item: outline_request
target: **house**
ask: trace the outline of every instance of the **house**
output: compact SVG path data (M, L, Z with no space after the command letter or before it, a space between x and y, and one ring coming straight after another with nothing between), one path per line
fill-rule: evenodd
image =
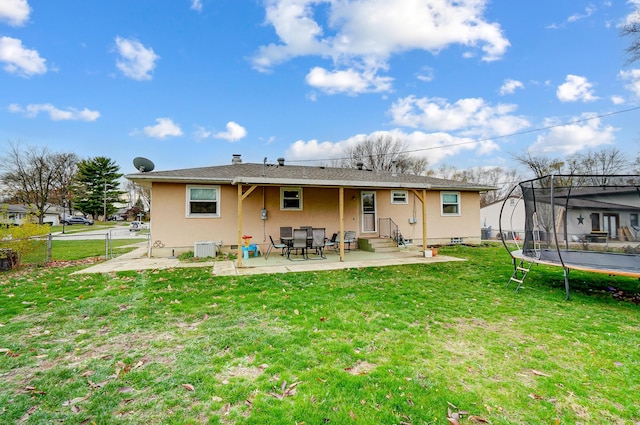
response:
M525 230L525 208L524 203L518 196L509 196L508 198L500 200L482 207L480 211L480 226L485 229L490 230L489 238L501 238L512 239L516 236L523 238ZM502 220L500 215L502 213Z
M598 241L602 239L597 236L605 236L609 239L624 241L629 240L637 241L640 236L639 216L640 212L640 198L637 186L624 187L588 188L575 188L569 193L560 192L555 197L556 206L561 214L565 214L564 205L568 205L566 212L566 233L564 226L565 220L558 220L557 232L559 240L564 240L565 232L569 241L577 239Z
M167 171L142 172L125 176L129 180L151 188L151 226L152 256L170 256L194 249L194 244L199 241L212 241L226 249L239 250L245 236L251 236L251 243L259 245L263 252L269 246L269 235L278 240L281 226L299 227L306 226L325 228L328 236L334 233L342 234L346 230L355 231L358 238L394 237L396 232L418 244L438 245L456 243L479 243L480 192L493 189L489 187L422 176L370 171L360 167L352 169L317 166L287 166L282 158L275 164L243 163L239 155L234 155L231 164L225 165ZM243 260L239 254L239 266Z
M14 225L18 226L24 224L29 217L33 221L37 222L37 218L34 218L33 209L27 205L19 204L0 204L0 224L9 226ZM46 224L56 225L60 224L59 215L59 208L55 206L49 205L48 206L43 218L43 223Z

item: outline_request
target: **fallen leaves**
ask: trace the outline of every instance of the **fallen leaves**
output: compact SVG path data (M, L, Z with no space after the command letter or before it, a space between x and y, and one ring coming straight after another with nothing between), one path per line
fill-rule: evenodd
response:
M450 425L459 425L463 424L459 421L464 417L462 416L468 416L469 421L476 423L482 423L486 424L490 423L487 419L477 416L468 414L470 413L464 410L459 410L456 406L449 402L446 403L449 405L448 410L447 419Z
M6 348L0 348L0 353L4 353L6 357L19 357L20 355L10 349Z
M280 400L284 399L286 397L292 396L296 394L297 393L297 389L296 388L299 384L299 382L295 382L287 386L287 380L283 381L280 387L281 392L280 393L272 392L268 394Z
M195 391L195 387L191 384L185 383L181 385L184 388L188 391Z

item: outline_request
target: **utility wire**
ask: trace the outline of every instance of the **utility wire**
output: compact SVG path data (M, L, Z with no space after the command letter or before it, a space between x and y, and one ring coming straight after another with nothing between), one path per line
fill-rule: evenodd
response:
M582 123L597 119L604 118L629 112L639 110L640 106L636 106L631 108L579 119L567 122L526 130L519 131L513 133L474 140L449 144L409 150L400 153L412 153L425 151L459 146L496 140L504 138L518 136L552 129L569 125ZM303 160L293 160L288 162L297 163L309 162L328 161L332 161L349 160L349 157L343 157L341 158L309 159ZM378 157L394 155L398 153L385 153L376 155Z

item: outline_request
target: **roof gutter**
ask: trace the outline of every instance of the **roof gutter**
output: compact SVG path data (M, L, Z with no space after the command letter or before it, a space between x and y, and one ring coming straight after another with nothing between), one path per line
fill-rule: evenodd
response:
M430 189L431 185L427 183L422 184L399 182L379 182L344 180L310 180L306 179L301 181L300 179L280 179L256 177L236 177L231 182L232 185L244 184L253 185L269 185L292 186L334 187L356 187L371 188L375 187L380 188L395 188L418 189Z

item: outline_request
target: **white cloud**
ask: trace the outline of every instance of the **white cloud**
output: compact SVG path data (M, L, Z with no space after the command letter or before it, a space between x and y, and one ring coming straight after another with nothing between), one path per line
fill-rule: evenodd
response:
M577 13L570 16L567 20L569 23L578 21L579 20L587 18L591 16L595 13L597 9L592 5L588 5L585 9L584 13Z
M156 68L156 63L160 58L151 48L147 48L137 40L127 39L120 37L116 37L115 41L119 57L116 62L117 68L122 71L125 76L137 80L151 80L151 72Z
M26 0L2 0L0 3L0 22L6 22L12 26L22 26L28 20L31 9Z
M640 69L633 69L628 71L620 71L619 75L621 79L627 82L625 86L629 91L633 92L636 96L640 97Z
M625 103L626 101L626 99L624 97L616 95L612 95L610 98L612 103L615 105L620 105Z
M247 133L246 129L240 125L232 121L231 121L226 124L226 131L213 134L211 137L218 139L223 139L232 142L234 142L246 137Z
M505 80L499 91L500 95L512 94L514 93L516 89L523 89L525 85L521 82L516 80L510 79L506 79L508 80Z
M492 141L476 142L472 139L453 136L444 132L427 133L420 131L407 133L397 129L390 131L378 131L369 135L359 134L338 142L334 142L313 140L307 141L299 140L290 145L286 152L286 158L291 161L306 160L315 160L319 163L326 163L332 160L345 157L345 149L372 137L374 138L381 135L388 135L406 142L407 149L414 156L427 158L431 166L464 151L473 151L480 155L488 154L500 148Z
M452 104L448 103L446 99L436 98L417 98L413 95L398 100L392 105L390 112L394 124L427 130L460 132L463 136L483 136L481 137L508 135L530 126L529 122L526 118L512 114L517 108L515 104L499 104L495 106L490 106L482 98L471 98L461 99Z
M309 85L330 94L340 93L355 94L371 92L381 92L390 90L392 78L376 76L373 72L366 71L361 73L354 69L350 69L342 71L328 71L320 67L315 67L306 75L306 80Z
M568 74L566 78L566 81L557 88L556 94L558 99L562 102L573 102L578 101L587 102L599 99L594 95L593 88L593 84L588 81L586 77Z
M47 103L48 104L30 104L23 108L16 104L9 105L9 111L15 113L23 113L28 117L32 118L37 116L41 112L48 113L51 120L56 121L95 121L100 117L100 113L97 111L93 111L86 108L79 110L78 109L69 107L65 110L60 109L51 104Z
M424 67L421 71L417 76L417 79L426 82L431 82L434 78L434 72L433 68L429 67Z
M146 126L143 130L146 135L153 138L163 139L169 137L182 136L183 133L179 125L175 124L170 118L158 118L155 120L157 124L153 126Z
M37 74L43 74L47 72L46 60L40 57L38 51L29 49L23 47L21 40L4 36L0 38L0 61L5 63L4 69L10 73L15 73L24 77L30 77Z
M346 77L354 78L354 69L361 70L355 74L366 75L369 81L375 81L372 86L377 88L386 86L391 81L383 77L374 77L378 70L386 68L389 59L392 55L412 50L422 50L436 53L455 44L482 51L482 60L489 61L499 59L505 52L509 44L498 24L489 22L483 16L488 0L434 0L427 2L420 0L399 0L392 2L385 0L266 0L266 23L273 26L280 42L262 46L253 59L253 66L260 71L267 71L278 64L296 57L312 55L332 59L337 70L320 72L316 70L316 76L341 80L328 85L333 88L340 87ZM326 24L315 19L317 15L326 16ZM339 89L335 92L353 93L351 90ZM362 81L355 79L356 92Z
M201 12L203 7L202 2L201 0L191 0L191 9L196 11Z
M628 14L620 25L621 26L632 24L640 21L640 0L628 0L626 4L632 5L633 11Z
M613 143L615 138L614 134L618 129L611 126L602 126L601 121L595 114L584 114L580 117L575 119L576 123L557 126L553 128L546 134L538 136L536 142L530 147L530 151L535 154L547 154L556 153L564 155L570 155L580 151L595 148L602 145L608 145ZM559 123L554 120L547 120L545 126L557 125Z

